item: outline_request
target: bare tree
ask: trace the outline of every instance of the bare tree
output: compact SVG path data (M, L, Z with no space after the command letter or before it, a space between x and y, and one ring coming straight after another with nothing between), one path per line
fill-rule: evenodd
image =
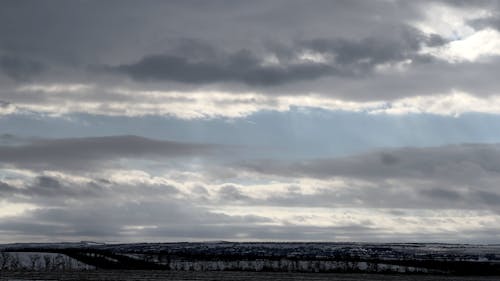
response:
M40 265L40 261L41 259L40 255L36 254L31 254L33 255L29 255L30 265L30 270L34 270L39 269Z
M0 269L8 269L10 263L12 259L12 257L9 253L5 252L1 252L0 255Z
M59 269L63 269L64 271L65 267L65 264L63 255L58 254L55 258L54 263L56 268Z
M43 255L44 264L44 268L46 271L51 270L52 262L52 260L50 256L46 255L44 257Z
M18 255L17 254L15 255L11 255L10 264L10 269L20 269L21 265L21 263Z

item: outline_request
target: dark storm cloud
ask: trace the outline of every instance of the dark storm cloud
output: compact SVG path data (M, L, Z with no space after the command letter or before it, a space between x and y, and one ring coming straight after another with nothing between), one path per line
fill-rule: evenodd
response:
M71 138L66 139L36 140L28 144L0 146L0 162L6 164L37 169L94 169L99 167L110 161L117 160L123 158L151 159L185 157L207 155L212 153L221 148L214 145L186 143L170 141L154 140L136 136L111 136L107 137Z

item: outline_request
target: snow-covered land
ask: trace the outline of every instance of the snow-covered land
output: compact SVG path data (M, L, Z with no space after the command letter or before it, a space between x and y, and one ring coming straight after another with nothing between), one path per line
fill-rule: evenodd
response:
M52 269L89 269L93 268L112 269L152 269L186 271L271 271L302 272L384 272L407 273L451 273L500 274L500 245L423 244L406 244L330 243L239 243L227 242L109 244L82 242L81 243L25 244L0 245L0 251L15 257L14 265L18 264L21 268L39 270ZM13 266L3 268L9 269Z
M43 270L47 271L62 270L90 270L95 269L95 266L88 265L66 255L57 253L35 252L0 252L0 270Z

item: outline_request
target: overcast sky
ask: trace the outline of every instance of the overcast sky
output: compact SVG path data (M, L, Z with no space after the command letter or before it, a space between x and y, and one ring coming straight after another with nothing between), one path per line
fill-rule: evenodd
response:
M90 240L108 242L237 240L241 241L344 241L500 243L500 24L500 1L296 1L292 0L234 1L3 1L0 10L0 243Z

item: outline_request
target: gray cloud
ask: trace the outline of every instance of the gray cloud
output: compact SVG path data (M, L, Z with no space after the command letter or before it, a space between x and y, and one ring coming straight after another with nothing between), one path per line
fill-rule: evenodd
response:
M74 138L64 139L54 139L50 140L44 139L35 140L28 144L12 145L8 145L0 146L0 162L6 164L35 169L84 169L88 170L95 169L104 165L109 162L123 158L148 159L158 159L184 157L205 156L209 155L222 148L215 145L186 143L170 141L154 140L136 136L110 136L108 137Z
M304 45L312 50L323 53L329 53L335 56L335 62L344 67L354 64L364 64L365 68L379 64L402 61L409 59L415 59L419 57L418 52L423 46L434 46L446 43L445 39L436 34L429 36L418 30L409 26L402 25L386 31L386 33L376 37L368 37L356 40L336 39L314 39L304 43Z
M28 202L34 204L53 206L66 205L62 199L83 200L90 198L108 197L116 195L112 193L108 186L97 181L85 183L70 183L51 176L39 175L31 182L24 181L24 186L16 187L0 180L0 193L2 197L13 202ZM173 189L171 192L176 193Z
M248 197L241 189L221 190L221 198L226 198L229 193L234 201L245 205L349 207L392 208L465 209L499 211L500 195L497 190L497 182L500 178L500 148L498 144L464 144L462 145L450 145L441 147L389 149L360 155L341 158L311 160L296 162L259 161L240 164L240 169L272 177L281 177L287 179L304 177L324 180L324 184L317 183L314 192L301 190L290 186L289 191L284 193L271 193L265 198ZM328 185L329 179L339 179L345 182L346 188L335 188Z
M8 56L0 56L0 69L4 74L13 79L23 81L28 80L34 76L41 74L45 70L45 66L41 63L37 61L30 60L30 59Z
M318 178L347 177L370 179L403 178L425 178L446 179L452 177L457 177L467 181L472 180L484 173L500 174L500 146L496 144L463 144L424 148L412 147L396 149L390 149L342 158L308 160L294 163L284 163L268 161L255 163L249 162L241 166L259 173L297 177L301 176Z
M258 206L300 208L357 208L380 209L433 210L479 210L500 213L500 194L495 190L495 186L483 186L451 185L447 183L409 180L401 181L372 181L368 183L360 183L353 179L346 179L347 187L341 188L330 187L327 183L316 183L314 191L308 190L311 186L304 186L305 191L301 190L290 190L278 193L270 191L267 196L258 198L249 196L238 190L233 191L239 196L227 197L226 190L220 191L218 203L252 207Z
M463 230L459 232L445 229L430 233L425 231L401 232L379 226L367 220L336 226L319 226L292 224L268 225L269 218L253 216L231 216L214 213L186 202L167 201L159 202L150 201L138 203L122 203L118 205L108 202L101 202L97 204L86 204L84 208L80 206L64 208L41 209L28 212L14 219L10 218L3 219L0 223L0 239L5 240L8 236L16 235L18 241L40 241L49 237L54 241L73 241L77 239L90 239L101 241L157 241L216 240L220 239L231 240L259 239L263 240L336 241L340 240L396 242L401 241L446 241L451 242L464 241L471 242L492 241L499 229L489 226Z
M298 163L279 163L267 160L258 163L259 170L253 165L234 166L236 170L256 172L261 175L247 174L247 178L262 184L262 173L272 183L287 182L297 177L310 177L323 180L309 184L305 182L300 185L290 184L288 190L277 192L270 187L267 192L256 197L251 185L226 183L216 188L217 193L212 195L214 182L206 186L194 179L195 186L189 184L190 175L185 178L172 177L172 186L161 180L153 184L144 180L115 182L113 178L102 180L99 173L84 181L67 180L65 175L53 176L41 174L26 182L23 187L15 187L5 182L0 182L0 194L10 202L35 204L38 208L2 221L1 226L4 232L24 237L37 232L39 237L48 236L60 240L89 238L98 239L117 239L121 241L137 238L154 241L161 237L195 239L253 239L324 240L348 237L353 240L386 241L397 239L444 240L451 232L430 233L425 231L399 234L393 229L368 220L353 219L350 225L325 226L303 225L275 218L271 210L268 216L250 214L240 215L217 211L218 207L249 207L252 211L264 207L287 207L299 211L303 208L326 208L373 209L383 213L386 209L388 218L410 225L433 220L417 213L423 211L438 215L441 210L481 211L492 215L500 213L500 195L496 188L500 175L498 159L498 145L467 144L428 148L412 148L388 149L356 156L333 159L311 160ZM466 235L491 239L491 235L477 228L473 230L465 230L468 234L455 239L472 239ZM344 182L344 187L329 183L332 176ZM450 223L458 223L450 218Z
M226 186L222 186L218 194L219 196L222 200L222 202L226 202L243 201L251 200L251 198L245 195L234 186L232 185L224 185Z
M16 188L4 182L0 181L0 194L2 194L2 196L11 195L11 194L16 192L17 190Z
M497 30L500 31L500 15L496 14L495 16L491 16L486 18L482 18L469 21L469 24L473 27L477 29L492 28Z
M313 5L299 1L255 1L251 4L243 2L214 1L209 4L198 1L173 1L167 2L152 0L139 4L133 1L111 1L104 3L81 1L70 3L55 0L48 3L32 3L28 1L8 1L0 13L1 24L0 31L3 39L0 45L0 49L25 55L33 55L73 64L103 59L107 62L119 60L126 56L160 52L176 38L193 38L205 40L217 45L240 49L244 46L256 47L257 42L274 38L278 41L287 40L295 36L326 37L337 34L342 37L352 34L371 35L374 29L381 31L387 26L418 16L414 6L403 3L351 1L318 1ZM144 20L144 15L148 15L148 20Z
M360 40L346 39L316 39L304 41L292 46L281 46L270 53L258 55L246 49L233 53L225 54L212 47L193 40L184 40L181 48L174 49L178 53L146 56L137 62L130 64L125 64L106 68L113 72L127 74L136 80L147 81L164 80L196 84L220 82L236 82L259 86L270 86L305 80L312 80L324 76L338 75L343 76L357 76L367 74L377 65L386 63L403 61L409 59L424 61L430 59L417 53L425 45L437 45L444 44L445 40L438 35L427 36L414 28L402 25L381 36L364 38ZM330 62L297 61L301 54L311 52L318 52L327 57L334 57L334 61ZM279 60L278 64L266 65L263 56L276 56Z
M424 13L433 2L381 1L317 1L313 5L299 1L276 0L271 3L267 1L254 1L252 5L244 2L215 1L208 4L195 1L147 1L140 5L132 1L103 3L79 1L70 4L63 1L52 1L48 3L8 2L0 13L0 54L8 57L9 72L4 72L8 77L0 94L0 99L13 104L19 103L32 110L62 108L72 112L77 111L78 106L68 106L81 100L105 109L108 101L121 102L125 108L134 108L137 104L134 98L107 93L110 87L121 87L134 90L187 91L200 88L233 93L236 97L242 92L254 92L272 96L312 93L352 101L392 100L417 95L430 95L458 90L466 91L477 96L496 94L499 84L494 75L498 70L498 63L494 57L482 62L452 64L444 60L434 59L420 53L422 46L441 46L450 40L435 34L425 34L410 24L425 18ZM16 87L27 79L38 83L51 84L77 83L92 84L96 87L84 93L54 96L49 93L28 94L17 92ZM441 1L446 5L461 9L475 7L492 8L494 3L482 2L464 3ZM378 66L403 62L413 60L403 71L386 72L374 71ZM296 60L301 53L310 51L333 57L331 61ZM128 115L127 111L115 104L113 115ZM278 58L278 64L263 63L271 56ZM156 109L149 114L167 114ZM101 115L106 110L92 109ZM142 18L147 14L148 20Z
M66 240L77 237L93 237L101 239L118 239L122 240L127 238L134 239L147 237L147 231L153 232L156 230L148 230L148 226L157 229L171 229L171 238L175 230L190 229L189 236L178 236L178 238L185 237L207 237L202 229L215 228L232 235L236 235L228 226L235 225L256 224L271 221L267 218L254 216L233 216L211 212L210 210L194 205L187 201L182 201L171 199L163 199L162 201L146 200L135 202L128 201L116 202L97 200L92 203L87 201L83 204L53 208L43 208L26 213L13 219L3 220L0 224L3 232L14 232L21 236L36 233L41 236L51 236ZM145 229L133 229L134 226L145 227Z
M244 50L230 55L222 61L209 61L193 62L186 58L173 56L157 55L147 56L136 63L109 68L114 72L128 74L133 78L139 80L167 80L186 83L191 83L236 82L240 82L252 85L274 85L297 81L314 79L334 72L334 69L325 64L307 63L297 64L293 64L282 66L262 66L261 61L254 55L248 51Z
M422 54L423 48L444 46L452 39L420 31L415 23L425 19L430 6L436 2L465 11L472 8L498 9L498 1L316 1L312 3L298 0L216 1L44 1L5 1L0 11L0 114L23 114L6 127L21 126L25 117L53 121L68 113L85 112L93 130L106 131L101 126L99 114L118 116L171 115L184 118L200 118L216 116L242 116L259 111L301 106L301 100L286 103L297 96L314 95L316 105L324 101L391 101L413 96L428 96L462 90L480 98L499 94L499 56L486 56L477 61L451 62ZM500 144L469 144L422 148L384 149L341 158L286 160L299 155L332 151L337 142L310 150L318 137L336 137L322 132L328 121L311 130L293 115L284 117L291 129L281 130L270 116L242 128L250 132L247 143L255 141L250 135L259 135L259 145L274 144L303 151L280 159L240 161L235 149L225 146L149 139L131 135L85 138L49 139L24 139L9 135L0 135L0 194L4 204L28 203L38 208L1 218L0 239L59 239L98 238L115 240L180 238L213 239L381 240L408 239L497 239L498 228L473 226L458 234L451 231L400 233L380 222L387 219L415 227L436 223L436 219L417 214L426 210L436 217L450 209L488 216L498 223L500 196L497 186L500 179ZM349 223L322 227L306 217L289 223L280 212L257 216L265 209L286 207L304 214L310 208L336 211L341 208L379 212L385 217L379 221L353 218ZM168 135L198 139L220 139L221 130L217 122L194 126ZM465 23L477 30L500 27L497 14ZM401 143L376 136L365 138L362 132L341 139L356 139L357 144L376 140L380 143ZM243 148L245 155L254 159L267 152ZM465 215L461 212L454 223L449 217L444 223L462 227ZM349 116L342 120L344 131L363 130L366 125L350 129ZM412 143L436 143L428 132ZM248 137L234 133L224 143ZM461 103L461 96L451 96L452 103ZM113 131L125 131L119 121ZM330 223L326 210L321 222ZM65 128L83 126L79 121ZM265 189L260 195L250 188Z

